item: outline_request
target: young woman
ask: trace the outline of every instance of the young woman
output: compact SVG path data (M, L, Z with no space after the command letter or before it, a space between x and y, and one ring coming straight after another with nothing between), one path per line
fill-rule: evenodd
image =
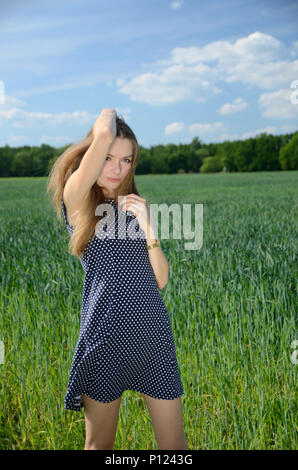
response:
M74 354L65 399L65 409L80 411L84 406L86 429L85 449L114 449L120 403L124 390L133 390L142 393L149 411L155 435L159 449L189 449L184 435L181 396L184 392L180 378L174 341L168 312L158 290L167 284L169 267L156 236L146 200L139 195L135 184L134 177L138 156L138 143L132 130L112 109L104 108L84 140L68 148L56 161L49 176L48 194L52 190L59 219L61 208L70 238L69 248L71 253L79 258L85 273L82 300L79 337Z

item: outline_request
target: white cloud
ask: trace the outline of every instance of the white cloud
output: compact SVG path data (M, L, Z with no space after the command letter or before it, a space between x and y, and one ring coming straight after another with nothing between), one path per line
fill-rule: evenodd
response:
M232 102L234 103L227 103L222 106L219 108L218 113L225 115L235 113L242 111L246 108L247 108L247 103L243 98L239 97Z
M298 59L292 62L285 60L281 61L266 63L258 63L240 62L234 65L234 69L227 70L227 76L226 80L228 83L239 82L262 89L273 89L282 86L289 86L294 77L298 76Z
M188 133L194 136L197 135L204 136L217 135L219 131L224 131L226 126L221 122L214 122L212 123L194 123L188 126L187 129ZM165 129L165 134L168 135L177 133L183 131L185 128L185 124L182 122L174 122L174 123L167 125Z
M15 97L7 94L5 92L5 99L4 103L1 103L0 111L1 109L1 111L10 109L12 107L23 107L27 105L27 102L26 102Z
M199 103L206 102L208 97L221 92L221 90L213 85L207 78L212 75L212 70L207 66L203 64L199 64L195 67L188 67L183 64L178 65L174 65L165 69L160 75L152 73L145 73L134 78L125 84L122 79L121 83L122 87L119 89L120 93L129 95L131 100L138 102L146 103L153 106L161 106L167 104L189 100Z
M40 143L45 143L49 145L54 145L58 144L60 146L68 144L74 142L75 139L70 137L62 136L52 136L42 135L40 138Z
M174 123L167 125L165 129L165 135L175 134L176 133L181 132L184 128L185 126L183 122L174 122Z
M219 136L219 141L227 141L225 140L231 141L236 140L240 140L240 138L238 134L232 134L224 133Z
M199 135L197 134L204 135L216 134L220 131L222 131L224 126L222 122L215 122L211 123L194 123L188 126L189 133L193 135Z
M27 102L10 95L6 95L5 104L0 106L0 124L4 125L5 121L10 123L11 127L18 128L40 127L45 125L54 126L65 124L86 125L91 127L97 118L101 110L99 109L97 114L90 113L89 111L77 111L52 113L36 112L31 112L20 108L27 106ZM130 120L131 107L115 107L117 115L123 117L126 122ZM16 136L12 135L10 139L20 139L25 136ZM69 138L66 137L61 137L62 141ZM41 138L48 138L47 135ZM57 138L59 142L60 137Z
M176 48L172 51L172 55L171 60L167 63L181 63L193 65L199 63L214 63L213 68L217 71L218 79L229 83L238 82L255 86L259 88L269 89L284 84L288 84L298 73L298 60L292 62L286 59L289 54L287 49L281 42L270 35L259 32L254 32L246 37L238 39L234 43L227 41L216 41L202 47Z
M139 75L130 80L117 82L120 93L128 95L131 100L148 104L154 106L159 106L184 101L192 101L198 103L205 102L209 98L221 92L218 86L220 82L233 83L237 82L261 89L271 89L289 86L293 79L298 76L298 60L293 60L289 51L282 42L272 36L257 31L235 41L214 41L202 47L193 47L173 48L171 56L168 60L161 60L152 65L162 67L160 72L151 72ZM296 51L296 43L294 43L292 51Z
M0 121L2 125L6 121L12 121L11 126L17 128L33 127L46 125L55 126L68 123L92 125L97 117L98 116L86 111L61 112L57 113L29 112L18 108L3 109L0 106Z
M238 62L263 63L269 63L287 55L287 50L283 44L272 36L259 32L250 33L247 37L240 38L233 43L225 40L214 41L202 47L190 47L174 48L172 52L172 56L168 63L179 63L194 64L202 62L213 62L217 60L221 63L227 65L234 65Z
M23 135L19 135L9 134L6 139L6 140L5 144L14 145L14 144L18 144L18 146L25 145L27 142L28 144L28 136Z
M291 101L291 95L294 90L290 89L281 89L277 91L270 93L265 93L261 94L258 100L259 105L262 110L262 116L264 117L285 119L298 117L298 104L293 104Z
M178 0L171 3L171 8L175 9L179 9L182 6L183 2L184 1Z
M12 96L8 94L5 105L0 105L0 124L3 125L8 121L12 128L33 128L49 126L53 127L70 124L75 125L92 126L100 113L100 108L97 115L86 111L61 112L55 113L33 112L32 113L17 106L27 106L26 102ZM41 142L51 142L55 144L62 144L71 142L74 139L63 136L51 137L44 135L41 138ZM117 115L123 117L126 122L128 122L130 118L131 107L115 107ZM27 140L26 136L11 134L8 138L8 142L13 143L18 142L23 143Z

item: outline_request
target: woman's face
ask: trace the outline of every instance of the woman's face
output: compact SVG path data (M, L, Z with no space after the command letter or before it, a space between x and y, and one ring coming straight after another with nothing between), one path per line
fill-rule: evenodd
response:
M97 184L102 187L105 197L113 197L114 190L117 188L126 176L132 166L133 156L133 149L132 142L128 139L120 137L116 137L111 145L102 170L97 180Z

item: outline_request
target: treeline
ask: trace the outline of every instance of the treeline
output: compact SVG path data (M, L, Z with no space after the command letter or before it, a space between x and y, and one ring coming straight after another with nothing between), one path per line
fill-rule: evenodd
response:
M298 170L298 131L294 133L276 136L271 134L263 133L255 137L242 140L205 144L198 137L194 137L190 144L175 144L159 145L148 148L140 146L140 151L136 174L165 174L198 172L203 173L227 171L225 172L233 172L268 171L285 170ZM46 144L38 146L26 146L14 148L7 145L0 149L0 176L4 177L15 176L47 176L55 161L71 144L56 148Z

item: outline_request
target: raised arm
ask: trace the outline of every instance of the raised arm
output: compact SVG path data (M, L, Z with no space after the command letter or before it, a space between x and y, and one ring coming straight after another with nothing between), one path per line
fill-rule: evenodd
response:
M63 198L67 206L68 211L71 213L77 209L82 200L97 180L102 170L110 147L116 135L116 112L112 109L104 108L98 117L93 127L94 138L93 141L83 157L79 167L69 178L64 189Z

